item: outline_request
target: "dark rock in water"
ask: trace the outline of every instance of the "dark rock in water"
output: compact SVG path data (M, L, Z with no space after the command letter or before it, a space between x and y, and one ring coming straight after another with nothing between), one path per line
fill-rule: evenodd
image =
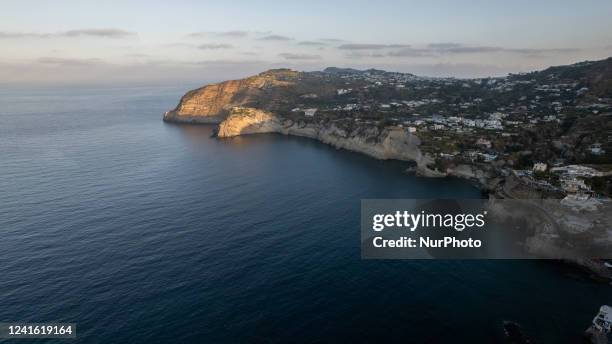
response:
M593 326L591 326L585 331L584 335L584 339L583 343L596 344L607 344L612 343L612 339L609 339L606 333L603 332L598 330Z
M404 173L412 175L416 174L417 170L417 166L415 164L414 166L410 166L405 169L404 172Z
M506 336L512 344L527 344L531 343L527 337L526 337L522 331L522 329L519 324L509 321L504 321L503 328L504 326L504 331Z

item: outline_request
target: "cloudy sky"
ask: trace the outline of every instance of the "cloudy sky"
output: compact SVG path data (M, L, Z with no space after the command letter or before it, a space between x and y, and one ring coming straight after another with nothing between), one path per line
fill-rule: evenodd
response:
M61 1L4 0L0 6L0 83L95 83L138 82L173 83L180 81L209 81L247 76L270 68L286 67L302 70L315 70L330 66L383 69L415 73L421 75L466 77L496 75L537 69L549 66L612 56L612 0L505 1L486 0L378 1L270 1L154 1Z

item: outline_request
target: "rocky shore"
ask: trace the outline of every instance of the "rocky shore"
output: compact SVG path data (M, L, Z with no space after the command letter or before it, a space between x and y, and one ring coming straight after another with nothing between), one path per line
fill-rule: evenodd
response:
M361 153L377 159L386 160L390 159L415 162L420 171L432 175L436 172L430 171L427 167L433 160L420 152L418 147L421 142L418 137L402 129L393 127L380 129L378 127L358 126L350 130L333 124L329 125L313 122L308 123L281 118L269 112L252 108L234 108L226 119L219 124L217 135L220 138L259 133L276 133L304 137L314 139L337 148Z
M454 176L479 182L481 187L486 187L488 180L487 173L470 166L458 166L456 170L450 170L446 172L440 172L429 167L434 161L429 155L423 154L419 148L421 141L418 136L411 133L400 127L390 127L380 128L376 126L361 125L348 129L338 125L323 123L300 121L280 117L268 111L246 107L234 107L227 111L227 116L219 115L195 116L188 113L184 114L178 110L169 111L164 116L164 120L169 122L199 124L219 124L215 134L220 138L226 138L243 135L266 133L275 133L310 138L332 146L339 149L343 149L364 154L376 159L408 161L416 163L416 173L421 176L432 177L441 177Z

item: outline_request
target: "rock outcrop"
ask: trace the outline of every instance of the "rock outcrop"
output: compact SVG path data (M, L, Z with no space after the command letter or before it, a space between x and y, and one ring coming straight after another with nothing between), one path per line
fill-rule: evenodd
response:
M335 147L365 154L378 159L391 159L416 162L416 174L428 177L445 177L449 175L475 180L481 184L485 184L489 176L468 166L460 166L448 171L440 171L430 168L435 159L418 149L421 142L418 136L398 126L381 126L375 123L358 122L349 117L341 119L331 120L320 117L312 118L287 116L296 105L313 97L322 103L334 103L337 89L344 87L344 80L339 77L332 77L294 71L286 69L277 69L264 72L254 76L239 80L233 80L209 85L190 91L183 96L176 108L165 113L164 120L171 122L219 124L217 136L222 138L255 133L277 133L312 138Z
M249 134L279 132L281 132L282 127L278 118L269 112L253 108L236 107L232 109L228 117L218 125L217 137L223 138Z
M495 186L495 182L499 182L496 180L496 174L492 172L490 166L483 166L482 164L478 166L474 164L461 164L449 167L446 171L447 175L459 178L466 179L470 180L475 182L483 188L489 190L493 189Z
M240 106L260 106L264 108L272 106L275 100L284 97L283 90L293 85L300 73L284 69L266 71L255 76L239 80L232 80L209 85L187 92L181 99L176 108L164 114L164 121L191 123L219 123L225 119L233 107Z

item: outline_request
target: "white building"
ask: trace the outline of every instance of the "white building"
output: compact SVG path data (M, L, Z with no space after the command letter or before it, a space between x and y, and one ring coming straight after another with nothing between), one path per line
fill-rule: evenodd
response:
M497 120L484 120L484 126L486 129L495 130L502 130L503 128L501 121Z
M536 172L545 172L547 169L547 164L545 163L538 162L533 165L533 171Z
M313 93L308 93L310 94L304 94L300 96L301 98L308 99L314 99L318 98L318 95Z
M602 305L599 312L592 322L595 328L600 331L606 333L610 333L612 330L612 307L606 305Z
M310 117L314 117L315 113L317 112L317 108L311 108L307 109L304 109L305 116Z
M484 153L479 153L479 155L483 158L485 162L489 162L494 161L497 157L497 155Z
M584 180L575 178L568 178L566 179L562 179L561 182L562 187L566 192L571 193L575 193L585 191L590 191L590 188L585 184Z
M445 129L445 126L441 124L434 124L432 127L433 130L441 130Z
M469 127L474 127L476 126L476 122L474 120L470 119L463 119L463 124Z
M551 169L551 172L559 173L565 175L572 177L585 177L589 178L592 177L603 176L602 172L598 171L591 167L579 165L567 165L569 166L556 167Z
M476 145L482 146L486 148L491 148L492 146L492 145L491 141L483 138L479 138L476 143Z

